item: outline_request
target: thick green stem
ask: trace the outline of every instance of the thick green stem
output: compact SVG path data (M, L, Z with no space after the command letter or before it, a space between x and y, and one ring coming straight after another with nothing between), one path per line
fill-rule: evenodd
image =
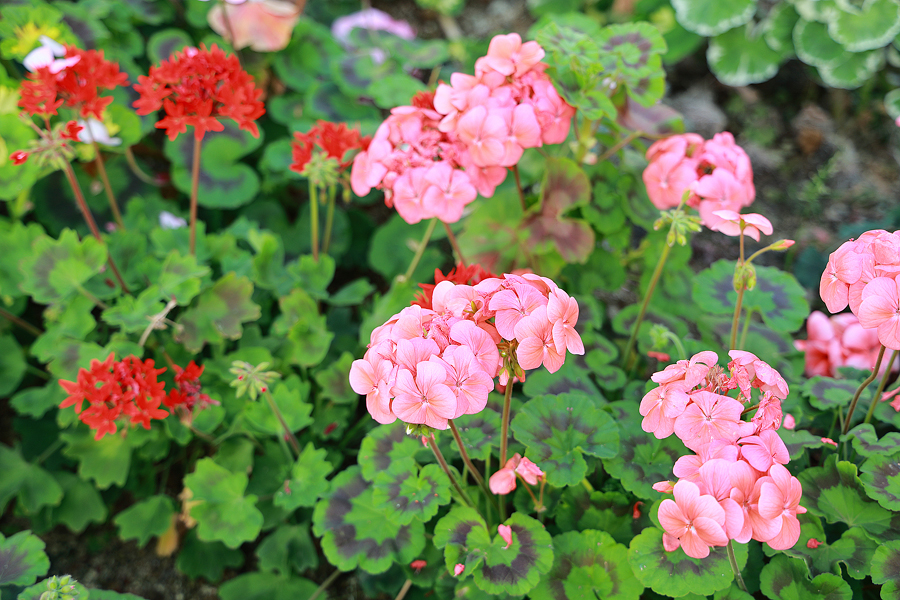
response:
M323 254L327 254L331 242L336 200L335 202L336 190L334 184L328 187L328 202L326 216L325 229L323 237L322 250Z
M875 408L880 401L883 392L891 375L891 369L900 351L894 350L889 360L882 378L865 417L864 423L869 423L874 413Z
M404 276L404 281L409 281L412 277L416 268L424 253L424 252L436 226L438 220L435 216L430 222L413 258Z
M738 328L742 305L742 302L745 291L743 287L737 291L737 298L732 323L729 349L735 349Z
M439 464L447 475L460 497L464 504L477 510L476 506L466 492L462 488L450 469L442 453L438 447L433 432L429 439L429 446L432 450Z
M189 251L192 256L196 255L196 229L200 166L202 139L195 139L194 143L192 163L192 182L190 204L190 242Z
M876 377L880 367L886 347L882 346L877 357L876 363L870 376L860 384L853 397L849 406L846 418L844 420L842 430L842 434L846 434L849 430L851 422L851 418L861 395L863 391Z
M506 464L507 460L508 440L508 431L509 427L511 398L513 383L513 379L511 375L505 390L501 425L500 454L500 459L499 468L503 468ZM506 521L505 496L499 496L499 517L501 522Z
M298 458L301 452L299 442L296 437L287 424L280 410L275 403L270 391L265 391L263 395L265 396L269 406L283 428L284 436L289 442Z
M105 246L105 243L102 238L100 232L87 204L82 191L69 161L60 160L61 166L75 197L80 210L93 235L98 242ZM130 293L115 263L111 253L108 253L108 264L119 284L121 288L126 294Z
M314 184L312 180L309 180L309 190L311 222L311 239L312 253L315 261L318 261L319 247L319 234L318 201L318 187Z
M726 546L728 556L734 575L736 581L740 589L746 593L748 592L747 588L744 582L739 568L738 567L731 539Z
M448 238L455 253L457 257L458 262L464 266L466 266L466 262L458 244L457 240L452 230L447 222L443 222Z
M448 420L450 428L459 449L462 458L468 470L473 476L489 503L494 501L493 495L487 485L485 480L472 462L465 448L463 441L453 420Z
M632 332L626 347L623 357L623 366L626 371L630 371L633 357L633 352L640 327L645 317L648 306L665 264L672 247L665 243L650 281L636 320L633 326Z

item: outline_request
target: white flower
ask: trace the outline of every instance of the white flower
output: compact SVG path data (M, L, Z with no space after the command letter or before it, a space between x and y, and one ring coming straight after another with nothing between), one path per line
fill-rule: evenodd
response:
M176 229L184 227L188 224L186 220L166 211L162 211L159 216L159 220L160 226L164 229Z
M30 72L34 72L41 67L49 67L50 73L57 74L66 68L79 62L80 57L74 57L66 59L59 59L55 58L65 56L66 51L64 47L54 40L46 36L42 35L39 39L42 45L30 52L23 60L23 64Z
M92 141L109 146L119 146L123 141L117 137L110 137L108 130L102 122L90 117L87 121L78 119L77 124L84 128L78 134L79 141L89 143Z

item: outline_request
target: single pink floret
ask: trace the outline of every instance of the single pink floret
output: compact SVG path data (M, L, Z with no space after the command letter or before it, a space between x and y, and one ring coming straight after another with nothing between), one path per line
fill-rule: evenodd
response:
M744 223L743 233L757 241L760 239L760 232L766 235L771 235L773 231L772 223L765 217L755 213L743 214L743 215L731 210L719 210L711 213L722 220L710 228L729 236L739 236L741 233L741 223Z
M510 526L506 525L498 525L498 532L501 537L506 543L505 549L511 548L512 543L512 531Z
M679 481L674 488L674 500L666 499L660 504L658 516L660 523L667 533L677 539L687 555L693 558L703 559L709 555L709 546L723 546L727 544L728 539L723 528L726 522L725 513L714 497L701 494L697 485L688 481Z
M448 429L447 419L453 418L456 413L457 398L445 383L447 371L441 366L431 362L421 362L417 365L415 380L409 370L401 369L398 374L396 383L393 388L394 400L392 406L394 414L406 423L424 424L437 429Z

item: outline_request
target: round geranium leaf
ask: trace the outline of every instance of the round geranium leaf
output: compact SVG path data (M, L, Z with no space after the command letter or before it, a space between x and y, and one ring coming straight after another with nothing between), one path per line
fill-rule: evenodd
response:
M256 506L257 497L253 494L244 496L248 483L247 474L240 472L234 473L216 463L210 458L205 458L198 461L194 472L186 476L184 480L185 485L192 493L192 501L196 503L191 508L191 515L198 523L198 537L204 541L220 541L230 548L236 548L244 542L256 539L260 532L264 521L263 515Z
M551 536L540 522L517 511L504 524L510 527L512 534L512 541L509 545L497 532L486 552L484 562L474 573L475 584L482 590L491 594L507 593L516 595L528 592L537 585L542 575L548 572L553 563L553 547Z
M782 554L777 556L763 568L760 574L760 589L765 596L773 600L778 600L784 598L803 598L807 600L850 600L852 593L850 586L840 576L830 573L822 573L811 580L808 576L807 568L803 561Z
M843 47L828 36L826 25L822 23L800 19L794 27L792 35L796 55L804 62L812 66L821 67L840 62L846 51Z
M869 574L869 566L878 543L869 537L861 527L854 527L844 531L840 539L829 544L820 518L807 512L798 516L801 527L799 539L793 547L783 551L787 555L804 560L812 577L825 573L841 574L840 562L844 563L850 576L856 579L863 579ZM764 544L763 549L767 555L772 556L780 553Z
M499 445L501 413L495 410L490 401L484 410L476 414L464 415L454 420L467 451L472 458L485 460L492 455L492 451Z
M381 472L375 477L373 500L377 506L381 507L390 518L404 525L408 524L415 518L423 522L429 521L437 512L440 506L450 502L450 481L439 465L433 464L426 465L419 471L411 461L397 461L386 471Z
M50 565L49 560L44 551L45 545L43 541L29 531L22 531L7 538L0 535L0 585L28 586L34 583L36 578L47 573Z
M655 527L648 527L632 540L628 553L628 561L641 584L660 594L674 597L678 597L693 593L705 596L728 587L734 578L725 547L711 547L709 556L701 560L688 557L681 548L669 553L664 549L662 541L663 531ZM748 554L746 545L736 544L735 553L740 569L746 564Z
M633 500L621 492L588 492L581 486L575 486L564 490L556 506L556 523L564 531L581 531L587 529L599 530L608 533L616 542L627 543L636 535L632 524L635 524Z
M831 37L852 53L884 47L900 32L900 3L896 0L865 0L860 5L847 2L835 2L835 8L829 13L828 32Z
M862 474L860 478L869 497L875 500L883 507L889 510L900 511L900 454L895 454L891 456L878 455L870 456L861 467Z
M829 19L830 11L834 9L836 0L789 0L802 19L809 21L825 22Z
M781 53L771 48L758 28L749 23L747 25L729 30L711 39L707 52L707 59L710 67L718 80L726 85L741 86L766 81L776 74L783 57Z
M363 477L369 481L373 481L379 472L386 471L393 462L414 457L421 446L417 439L406 434L405 425L398 422L387 425L380 425L367 434L361 444L357 459Z
M457 564L464 564L464 573L470 574L481 565L491 543L491 539L483 519L474 509L457 505L445 516L439 520L435 526L433 542L437 549L443 548L447 568L452 572Z
M852 440L853 449L859 454L864 457L870 457L878 455L885 456L900 453L900 433L894 432L888 433L879 439L875 431L874 426L868 423L863 423L853 428L846 436L842 436L842 442L846 439Z
M637 600L644 589L635 576L628 562L626 546L617 543L604 531L586 530L581 532L573 531L553 537L554 557L553 567L529 595L534 600L571 600L596 597L608 600Z
M579 394L561 394L557 396L539 396L526 403L511 423L515 438L527 446L526 455L543 469L550 484L559 487L576 484L586 476L587 467L583 454L604 458L612 458L617 454L619 445L618 427L609 414L594 405L589 397Z
M630 401L618 401L607 406L622 432L619 455L602 461L608 473L618 479L626 490L645 500L655 500L661 497L660 493L652 489L652 485L657 482L672 479L672 467L677 459L686 453L682 443L674 436L660 440L642 430L641 425L642 418L638 410L638 404Z
M880 70L884 63L885 55L883 48L856 53L844 52L841 61L819 67L818 71L824 83L831 87L846 89L854 89L862 85L873 77L876 72Z
M331 492L316 505L313 516L313 532L322 538L322 548L329 561L341 570L348 571L358 567L365 571L375 574L388 570L393 563L409 564L425 547L424 526L416 519L404 526L385 515L375 502L373 487L363 477L359 467L354 466L342 472L331 481Z
M858 526L866 530L869 534L877 536L883 533L891 527L891 512L868 498L862 483L858 477L856 464L845 461L837 461L836 455L831 454L823 466L805 469L798 477L804 490L801 504L813 514L824 517L828 523L844 523L851 527Z
M871 565L871 574L873 582L877 584L882 584L881 598L885 600L900 600L900 541L891 541L879 546L875 552Z
M675 10L677 21L687 30L705 36L714 36L746 23L751 19L756 10L757 0L736 0L725 2L714 0L672 0L672 5Z
M900 89L894 89L886 94L884 100L884 105L887 112L891 119L897 119L900 115Z
M854 380L838 379L822 376L815 376L805 382L801 388L801 394L806 397L812 406L824 411L833 410L840 407L844 408L848 406L860 382Z
M331 463L326 460L327 452L323 449L316 449L310 441L306 446L291 470L290 479L285 482L284 486L275 493L273 505L291 512L302 506L312 507L321 496L327 492L329 485L327 478L328 474L333 470Z

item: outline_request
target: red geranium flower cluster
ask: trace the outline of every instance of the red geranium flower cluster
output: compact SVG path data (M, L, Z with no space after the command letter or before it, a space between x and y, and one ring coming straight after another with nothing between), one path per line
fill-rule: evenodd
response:
M478 264L472 264L467 267L464 263L460 263L449 271L446 277L440 269L435 269L434 284L428 284L420 283L419 286L422 290L422 293L418 294L412 304L420 306L427 309L432 309L432 301L433 291L436 285L444 281L449 281L455 284L475 285L486 279L492 278L496 278L497 276L485 270Z
M57 115L57 109L64 105L77 110L82 118L93 116L101 121L104 109L112 102L113 98L108 96L100 96L99 91L103 89L111 89L128 83L127 75L121 72L117 63L104 59L103 51L84 50L71 46L66 46L66 59L78 60L55 73L51 66L39 67L28 75L29 79L22 82L19 107L31 115Z
M293 160L290 169L298 173L302 173L307 163L311 160L314 149L317 146L331 158L337 160L342 170L352 163L353 156L346 158L347 153L352 150L358 149L363 151L367 149L371 138L361 136L359 129L350 129L343 123L337 124L319 120L316 125L306 133L294 132L295 139L292 143L292 156Z
M225 127L220 123L219 118L231 118L243 129L258 137L259 133L255 121L265 113L264 104L259 99L263 92L255 87L253 78L242 69L236 56L227 54L215 45L209 48L202 44L200 49L190 47L151 68L148 76L140 76L138 84L134 86L141 96L134 104L138 114L147 115L164 107L167 116L156 123L157 128L165 129L170 140L185 132L188 125L194 126L195 139L201 140L206 131L222 131Z
M164 383L157 380L157 376L167 369L154 369L154 361L150 359L143 361L132 355L120 361L115 361L112 352L105 361L91 360L90 369L81 369L75 382L60 380L60 384L70 396L60 404L60 408L74 406L80 420L96 431L95 439L100 440L105 434L117 432L117 421L124 419L131 425L139 424L149 430L151 419L163 419L169 414L159 407L165 398ZM83 402L90 404L82 411Z
M216 401L211 399L208 395L201 393L200 377L206 367L197 365L192 360L185 369L177 366L173 367L176 372L175 381L177 388L170 391L169 395L162 400L165 406L174 409L179 408L191 415L195 409L202 409L212 404L220 404Z

